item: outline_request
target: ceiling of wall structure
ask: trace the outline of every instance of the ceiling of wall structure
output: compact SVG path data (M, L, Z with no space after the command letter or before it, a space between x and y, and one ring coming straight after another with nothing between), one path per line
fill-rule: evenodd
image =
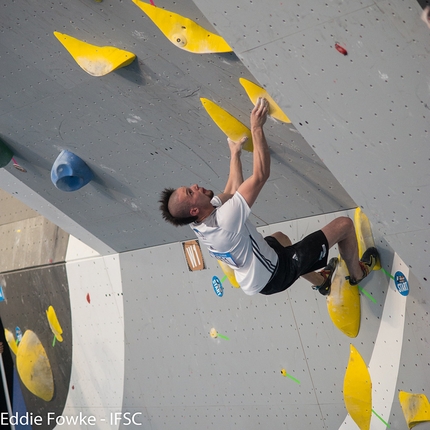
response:
M173 242L193 237L188 227L178 229L165 224L158 210L159 193L165 187L197 183L220 192L225 185L229 166L229 151L225 136L204 110L199 97L211 99L248 126L252 104L239 82L239 77L256 80L234 53L200 55L181 50L170 42L147 16L131 1L104 1L100 3L88 0L69 2L15 2L2 4L0 49L2 64L0 86L0 136L14 152L16 161L28 170L26 174L15 170L11 163L3 169L2 186L67 231L104 253L103 247L90 241L76 224L117 252ZM268 119L266 131L272 150L272 176L254 210L254 223L261 225L349 208L355 204L293 125ZM54 36L55 30L95 45L116 47L135 53L137 58L132 64L102 77L91 76L83 71ZM52 165L62 149L68 149L82 158L95 174L94 180L78 192L64 192L55 188L49 176ZM216 31L191 0L177 2L168 0L155 4L194 20L211 31ZM243 153L244 169L248 175L252 165L252 154Z
M158 193L163 187L196 183L221 191L228 173L228 150L224 136L201 107L200 96L213 100L247 125L252 105L237 79L244 77L264 85L292 121L293 125L269 120L266 129L272 152L272 175L253 211L253 222L263 225L361 205L371 220L378 240L388 244L408 263L421 282L426 282L430 267L426 255L428 244L429 151L428 146L430 30L419 19L421 8L416 2L331 1L319 4L309 1L298 3L238 1L155 1L156 5L180 14L225 37L235 53L198 55L176 48L132 1L70 2L15 2L2 5L1 26L0 134L28 173L20 173L9 164L2 175L6 190L28 203L30 193L43 199L31 206L62 227L70 220L83 230L77 236L85 240L84 231L118 252L191 238L188 228L176 229L163 223L158 212ZM138 57L131 65L100 78L85 74L54 36L55 30L99 46L110 45L135 53ZM95 174L95 180L80 190L69 194L55 189L50 179L50 167L63 148L71 150L85 160ZM253 156L244 153L244 168L249 174ZM335 49L336 42L347 51L347 56Z

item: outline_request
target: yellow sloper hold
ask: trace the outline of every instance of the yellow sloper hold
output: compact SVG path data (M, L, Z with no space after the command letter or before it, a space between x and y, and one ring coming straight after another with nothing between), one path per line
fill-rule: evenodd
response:
M176 46L184 50L195 53L216 53L231 52L232 49L223 38L205 29L191 20L178 14L143 2L139 0L132 0L136 5L145 12L148 16L167 38Z
M405 419L407 423L409 429L421 423L430 421L430 404L427 398L424 394L416 394L399 391L399 399Z
M236 280L234 270L230 268L227 264L219 260L217 260L222 270L227 277L232 286L236 288L240 288L240 286Z
M61 326L56 315L56 313L53 307L49 305L48 311L47 309L46 314L50 328L53 333L58 341L61 342L63 341L62 335L63 331Z
M287 123L291 123L290 119L288 118L273 99L268 93L265 89L246 79L240 77L239 81L245 90L248 96L254 105L256 104L258 98L261 97L265 98L269 104L269 115L274 118Z
M353 286L345 278L349 274L344 260L339 257L339 263L334 277L332 281L331 290L329 296L327 296L327 306L329 315L334 325L348 337L353 338L357 336L360 328L361 310L359 289L357 285Z
M251 152L253 151L252 135L248 127L247 127L229 113L211 101L205 98L200 98L200 100L209 115L216 124L227 136L229 138L234 141L239 141L247 135L248 139L243 146L244 150Z
M18 347L15 341L15 339L13 333L6 329L5 330L5 336L6 340L8 343L9 347L16 356L17 352Z
M345 406L351 417L361 430L369 430L372 412L372 385L370 375L363 359L355 347L351 343L350 348L350 355L348 365L345 373L343 390Z
M115 70L130 64L137 57L133 53L110 46L99 47L79 40L66 34L60 33L55 31L54 35L62 44L82 69L92 76L103 76Z
M50 363L45 350L37 335L32 330L26 330L19 345L16 356L16 364L17 370L22 382L30 392L48 402L52 399L54 392L54 382Z
M375 245L369 219L362 211L358 206L355 211L354 217L354 221L356 233L358 243L359 255L359 259L363 254L367 248L376 246ZM372 270L377 270L381 269L380 261L378 261Z

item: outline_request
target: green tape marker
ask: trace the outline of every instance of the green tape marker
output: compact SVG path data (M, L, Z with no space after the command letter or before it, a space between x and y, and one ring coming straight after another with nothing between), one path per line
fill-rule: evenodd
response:
M223 282L227 279L227 275L225 275L221 280L221 282Z
M388 276L392 279L394 280L394 277L382 267L381 266L381 270Z
M379 416L372 408L372 411L384 424L385 425L389 428L390 428L390 426L386 421L385 422L381 416Z
M56 342L56 337L54 334L53 342L52 343L52 347L54 347Z
M368 292L358 285L358 287L361 293L362 293L373 302L376 303L377 303L376 299L371 296Z
M217 336L226 340L229 340L229 338L225 336L218 333Z
M285 375L297 383L300 384L300 381L295 378L289 374Z
M284 368L283 370L282 368L281 373L284 377L288 377L297 383L300 384L300 381L292 376L293 375L288 374Z

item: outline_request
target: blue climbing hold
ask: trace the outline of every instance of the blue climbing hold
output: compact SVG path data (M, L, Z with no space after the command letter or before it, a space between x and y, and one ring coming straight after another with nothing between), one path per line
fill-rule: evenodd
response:
M54 185L59 189L63 191L69 192L78 190L90 182L93 178L93 173L86 163L79 157L73 153L67 150L63 150L56 159L51 170L51 179Z

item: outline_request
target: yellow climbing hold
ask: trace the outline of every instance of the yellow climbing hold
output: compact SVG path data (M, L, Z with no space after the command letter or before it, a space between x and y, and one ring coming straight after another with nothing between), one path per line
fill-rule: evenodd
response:
M351 417L361 430L369 430L372 412L372 387L370 375L363 359L355 347L351 343L349 362L345 373L343 390L345 406Z
M93 76L103 76L115 70L128 65L137 57L133 53L110 46L99 47L79 40L71 36L58 32L54 32L55 36L62 44L82 69Z
M427 398L424 394L416 394L399 391L399 399L405 419L407 423L409 429L421 423L430 421L430 404Z
M18 347L13 334L12 332L6 329L5 330L5 336L6 340L8 343L9 347L16 356L17 352Z
M16 356L16 365L18 373L23 383L30 392L46 401L50 401L54 393L54 382L50 363L45 350L37 335L32 330L26 330L19 345Z
M227 277L232 286L236 288L240 288L240 286L237 281L235 275L234 270L230 268L227 264L219 260L217 260L222 270Z
M256 104L258 98L261 97L265 98L269 104L269 115L279 120L287 123L291 123L290 119L283 112L278 105L268 93L265 89L246 79L240 77L239 81L245 90L248 96L254 105Z
M353 287L345 277L349 274L344 260L339 257L339 263L334 277L332 281L331 290L329 296L327 296L327 307L329 315L334 325L347 336L353 338L358 335L360 326L361 312L360 296L357 284Z
M49 305L48 311L47 309L46 314L50 328L56 338L59 342L63 341L62 335L63 331L61 326L59 322L55 311L53 307Z
M136 5L145 12L148 16L167 38L169 40L178 47L187 51L195 53L213 53L232 52L232 49L222 37L210 32L191 20L178 14L143 2L139 0L132 0Z
M356 233L358 243L359 255L359 259L369 247L374 247L375 245L370 223L368 217L362 212L361 208L357 207L354 216L354 221ZM377 270L381 269L380 261L378 261L372 270Z
M245 135L248 139L243 146L243 149L252 152L253 150L253 146L251 133L248 127L247 127L229 113L213 102L205 98L201 98L200 100L209 115L217 125L227 136L229 138L234 141L240 141Z

